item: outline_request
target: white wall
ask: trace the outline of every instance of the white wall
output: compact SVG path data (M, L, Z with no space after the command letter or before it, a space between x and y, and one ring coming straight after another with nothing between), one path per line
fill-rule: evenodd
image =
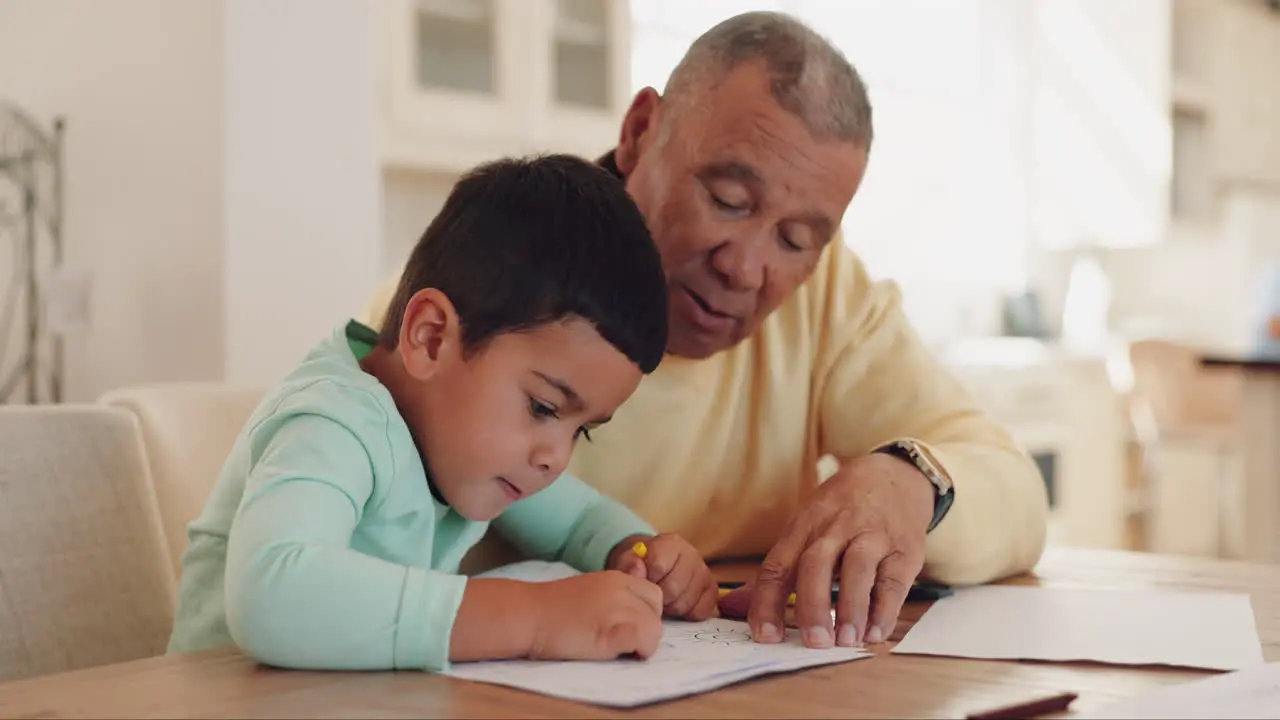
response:
M1124 333L1156 334L1197 346L1244 351L1250 346L1259 274L1268 262L1280 261L1280 144L1277 129L1280 111L1280 16L1253 0L1199 0L1191 4L1200 14L1192 30L1199 39L1195 55L1201 62L1202 93L1211 101L1210 156L1218 199L1217 216L1197 223L1174 222L1159 245L1106 252L1101 258L1113 287L1112 326ZM1044 250L1033 257L1034 284L1045 293L1045 306L1051 314L1059 311L1071 254ZM1111 39L1131 52L1131 38L1116 36ZM1125 4L1116 2L1109 12L1119 12Z
M224 60L224 196L226 265L225 376L233 384L270 384L297 363L309 348L344 320L361 311L379 280L382 241L380 176L377 141L374 4L367 2L315 2L311 0L224 0L222 49Z
M0 94L45 122L57 114L66 117L66 262L90 271L92 292L89 325L66 344L67 400L90 400L115 387L146 382L226 379L239 384L268 384L345 318L360 311L381 274L380 182L376 135L373 3L362 2L315 3L304 0L0 0Z
M1033 241L1039 247L1062 248L1098 243L1108 247L1146 246L1164 240L1167 230L1171 165L1170 74L1171 0L1041 0L1021 6L1033 6L1032 40L1024 61L1031 64L1031 120L1034 135L1029 166L1033 193Z
M793 12L830 37L866 79L876 116L876 138L866 179L845 218L846 241L860 253L874 275L894 278L903 287L905 308L922 335L934 342L999 331L999 293L1023 288L1037 270L1039 246L1062 247L1093 240L1130 245L1158 240L1167 214L1169 0L774 0L765 3L731 0L697 4L698 10L676 0L635 0L634 85L660 85L692 39L715 22L743 10L768 8Z
M69 340L65 351L68 398L90 400L111 387L144 381L219 378L223 372L221 212L220 204L220 15L216 0L111 0L0 0L0 94L47 123L55 114L66 117L66 260L92 272L91 326Z
M400 272L412 249L431 221L442 207L457 178L454 174L395 169L389 169L383 172L383 214L385 243L380 271L384 279Z

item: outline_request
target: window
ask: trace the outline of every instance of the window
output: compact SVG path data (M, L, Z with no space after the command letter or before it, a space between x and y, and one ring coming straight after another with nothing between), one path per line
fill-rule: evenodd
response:
M633 87L661 87L694 38L725 18L746 10L777 9L791 12L829 36L848 56L868 84L876 119L876 138L868 173L844 220L845 240L862 257L872 275L901 283L907 312L925 338L940 341L967 330L999 328L998 293L1023 287L1030 239L1029 223L1027 127L1018 105L1023 79L1018 73L1018 15L989 3L922 0L792 0L783 2L633 0Z
M1214 199L1209 160L1208 136L1206 114L1202 111L1178 106L1173 112L1173 160L1170 203L1173 216L1178 219L1195 221L1211 217L1214 209Z

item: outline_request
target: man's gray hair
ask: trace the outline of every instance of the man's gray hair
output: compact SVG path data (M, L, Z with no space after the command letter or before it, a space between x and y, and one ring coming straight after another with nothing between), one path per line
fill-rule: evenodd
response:
M721 22L696 39L670 76L664 91L664 99L678 106L697 103L696 95L744 62L763 60L770 76L772 95L783 108L801 118L811 133L820 138L832 138L861 145L869 149L873 136L871 107L866 88L857 71L832 43L799 20L785 13L758 11L738 15Z

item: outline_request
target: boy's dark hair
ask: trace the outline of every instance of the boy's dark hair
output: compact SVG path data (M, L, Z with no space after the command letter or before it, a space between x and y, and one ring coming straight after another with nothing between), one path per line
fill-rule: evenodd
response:
M590 322L603 338L649 374L657 367L664 353L667 339L667 295L661 262L642 215L620 180L598 165L570 155L549 155L522 159L504 159L479 166L461 178L412 251L383 323L379 343L386 348L395 348L408 299L424 288L436 288L448 296L459 314L464 351L474 352L499 333L523 330L576 315Z

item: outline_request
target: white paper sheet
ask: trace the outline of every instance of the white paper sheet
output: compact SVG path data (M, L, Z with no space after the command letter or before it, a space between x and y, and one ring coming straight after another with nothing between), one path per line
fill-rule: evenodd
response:
M1092 661L1104 663L1140 665L1152 664L1234 671L1264 662L1250 600L1242 594L1161 590L1121 590L995 586L960 589L954 595L937 601L892 652L988 659L1023 659L1057 661Z
M1144 718L1160 718L1181 719L1230 718L1242 720L1280 719L1280 663L1270 663L1235 672L1187 683L1170 686L1104 707L1086 717L1121 720Z
M718 689L753 677L823 665L840 663L872 656L861 648L835 648L820 650L804 648L795 630L789 630L783 644L758 644L751 641L747 624L727 619L714 619L699 623L664 620L664 636L658 652L646 661L627 659L604 662L538 661L517 660L454 664L449 674L455 677L513 687L571 700L614 707L632 707ZM482 576L535 581L553 580L576 574L574 569L558 563L528 562L496 569Z

